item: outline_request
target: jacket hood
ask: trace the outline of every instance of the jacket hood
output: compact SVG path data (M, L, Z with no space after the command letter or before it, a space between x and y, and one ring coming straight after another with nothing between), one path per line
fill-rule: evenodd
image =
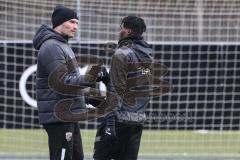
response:
M35 49L39 50L39 49L44 42L49 39L55 39L62 42L66 43L68 42L67 38L65 38L61 35L56 32L51 28L45 24L41 26L36 33L33 39L33 45Z
M139 61L146 62L152 62L152 56L153 50L148 43L143 40L138 40L140 41L133 41L134 43L132 44L135 44L131 47L136 51L137 54L135 55L141 60Z
M119 40L118 44L119 46L120 47L124 45L128 45L132 46L129 48L131 48L135 51L136 55L140 61L145 62L152 62L152 56L153 50L149 44L145 41L144 41L142 36L137 36L133 37L129 37Z

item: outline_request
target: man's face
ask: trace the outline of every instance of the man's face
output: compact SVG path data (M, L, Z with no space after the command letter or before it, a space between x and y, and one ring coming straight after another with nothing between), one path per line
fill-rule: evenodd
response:
M132 32L131 29L129 29L122 26L124 25L120 25L119 38L120 39L122 39L130 36Z
M65 35L63 36L68 36L69 38L73 38L75 35L77 31L78 27L78 22L80 22L76 19L71 19L61 24L61 28L60 30L61 34Z

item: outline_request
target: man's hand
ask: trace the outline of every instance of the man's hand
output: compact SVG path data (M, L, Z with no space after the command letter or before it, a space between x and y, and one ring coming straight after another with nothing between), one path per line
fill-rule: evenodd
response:
M85 75L85 80L89 82L96 82L97 78L98 78L99 74L100 73L102 68L100 64L98 65L93 65L89 66Z

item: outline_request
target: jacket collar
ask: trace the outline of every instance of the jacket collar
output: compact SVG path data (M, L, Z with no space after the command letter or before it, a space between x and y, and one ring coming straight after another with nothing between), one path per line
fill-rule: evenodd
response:
M132 44L134 41L138 41L143 40L143 37L141 36L132 36L124 38L123 38L118 41L118 48L120 48L120 47Z

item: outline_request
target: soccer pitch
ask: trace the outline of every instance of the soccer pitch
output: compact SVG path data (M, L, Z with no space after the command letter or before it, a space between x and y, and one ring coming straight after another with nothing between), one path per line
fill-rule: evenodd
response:
M163 156L165 155L180 156L231 156L236 157L240 156L240 131L206 131L202 132L196 131L177 131L155 130L144 130L139 154L141 156ZM43 129L2 129L0 131L0 156L3 157L13 156L18 157L48 157L47 135ZM93 146L96 130L81 130L83 140L84 150L85 155L91 156L93 151Z

